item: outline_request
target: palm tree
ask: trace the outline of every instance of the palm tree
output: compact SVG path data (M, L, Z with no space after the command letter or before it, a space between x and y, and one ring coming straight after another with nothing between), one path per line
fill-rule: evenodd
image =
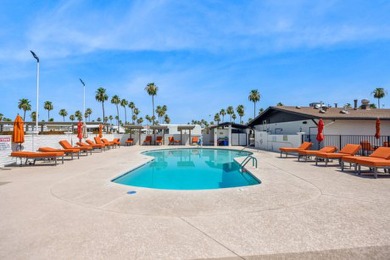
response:
M258 90L251 90L249 95L248 97L249 101L253 102L254 104L254 119L256 116L256 103L260 101L261 96Z
M159 120L161 123L161 118L163 111L162 112L162 107L158 105L156 108L156 111L155 111L157 114Z
M166 115L165 114L164 121L166 124L170 124L171 120L168 115Z
M284 104L280 102L278 102L276 106L284 106Z
M137 122L138 125L141 125L143 122L143 118L141 117L139 118L138 118L136 122Z
M153 114L152 118L155 119L154 110L154 96L157 95L158 87L153 83L148 83L146 87L145 88L146 92L147 90L148 95L152 96L152 110ZM154 120L153 121L154 123Z
M69 116L69 119L73 122L75 119L75 114L74 116L73 114Z
M53 110L54 106L53 108L53 105L51 101L45 101L44 104L44 109L48 111L48 122L50 118L50 111Z
M135 106L134 102L130 101L128 105L128 106L131 110L132 114L132 117L133 119ZM132 122L134 125L134 120Z
M151 117L148 115L146 115L145 118L150 124L152 121L152 117Z
M18 108L23 110L24 111L23 120L24 122L25 120L26 111L30 111L31 109L31 105L29 100L27 99L21 98L23 99L20 99L18 104Z
M116 118L117 120L118 132L119 130L119 105L121 101L121 100L118 95L114 95L111 100L111 103L116 105L117 114Z
M234 112L232 116L231 116L233 120L233 122L235 122L236 116L236 114Z
M242 117L243 117L245 113L245 109L243 105L238 105L236 109L236 111L240 118L239 120L240 122L238 123L242 124L243 123L242 121Z
M90 121L90 117L92 113L92 109L91 108L87 108L85 112L86 116L87 118L88 116L88 121Z
M3 119L4 115L1 113L0 114L0 123Z
M133 123L137 120L138 116L139 112L140 114L140 110L138 108L134 107L133 111L132 120L132 124L135 124Z
M105 115L104 102L108 100L108 95L106 93L106 89L105 89L102 87L101 87L97 89L96 93L95 98L97 101L102 103L103 120L105 119Z
M112 125L113 116L111 114L108 118L109 121L110 119L110 124ZM107 121L107 119L104 120Z
M164 116L165 115L167 110L167 106L165 105L161 106L157 106L156 111L157 114L160 121L161 124L162 122L162 120Z
M221 122L220 115L219 113L216 113L214 117L214 121L218 122L216 123L219 124L220 120Z
M63 122L65 122L65 118L68 114L69 113L65 110L67 109L62 109L59 111L59 115L63 117Z
M233 106L228 106L226 112L229 116L230 114L230 122L232 122L232 115L234 114L234 110Z
M221 109L219 113L222 117L222 121L224 121L224 116L226 115L226 111L223 109Z
M127 124L127 113L126 108L128 104L128 101L126 99L122 99L120 103L120 105L124 108L125 114L125 124Z
M31 111L30 117L32 121L36 121L36 113L34 110L32 113Z
M380 99L386 96L387 95L387 91L383 88L377 88L370 94L373 94L375 99L376 97L378 100L378 108L380 108Z
M96 120L97 122L101 122L101 118L99 116Z
M83 117L82 112L79 110L77 110L74 115L75 115L76 118L80 121L82 121Z

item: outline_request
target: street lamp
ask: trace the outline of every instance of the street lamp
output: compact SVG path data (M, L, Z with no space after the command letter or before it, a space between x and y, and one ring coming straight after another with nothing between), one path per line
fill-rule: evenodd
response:
M83 86L83 93L84 91L83 100L83 114L82 114L84 118L83 127L83 137L86 138L87 138L87 132L86 119L87 115L86 117L85 101L85 84L81 78L79 78L79 79Z
M80 82L82 83L84 92L83 99L83 111L84 119L86 122L85 109L85 84L81 78L79 78Z
M36 111L35 126L35 130L34 132L33 130L32 144L32 148L33 152L35 150L34 143L34 136L35 132L38 134L38 123L39 111L38 113L39 107L39 59L37 55L31 50L30 51L31 53L36 60L37 61L36 84Z

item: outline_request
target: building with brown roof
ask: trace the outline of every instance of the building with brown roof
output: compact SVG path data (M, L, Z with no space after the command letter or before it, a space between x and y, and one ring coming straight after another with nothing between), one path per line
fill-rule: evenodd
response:
M348 108L344 108L330 107L318 105L308 107L290 106L273 106L268 108L262 113L247 124L258 132L267 133L268 144L271 136L280 143L283 138L278 138L283 135L285 140L289 136L297 135L298 133L315 142L315 136L317 133L317 123L321 117L325 124L323 132L325 136L359 136L360 139L367 139L380 145L389 141L390 135L390 109ZM378 140L374 138L376 130L376 119L379 118L381 123L381 136ZM278 146L275 142L272 146ZM296 145L295 141L292 146Z

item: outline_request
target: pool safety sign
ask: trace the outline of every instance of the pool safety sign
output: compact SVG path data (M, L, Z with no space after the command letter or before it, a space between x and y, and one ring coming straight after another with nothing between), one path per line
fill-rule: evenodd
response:
M8 150L11 151L11 138L9 137L0 137L0 151L4 151Z
M0 167L2 167L7 164L13 162L13 159L9 157L9 156L12 151L11 141L11 137L9 136L0 136Z

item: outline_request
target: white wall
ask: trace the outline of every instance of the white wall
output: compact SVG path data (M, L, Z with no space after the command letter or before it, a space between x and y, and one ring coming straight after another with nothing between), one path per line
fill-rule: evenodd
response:
M302 133L297 134L293 135L271 135L264 131L255 131L255 147L264 150L278 152L280 147L298 147L301 143L302 137Z
M338 120L334 121L328 120L324 120L325 127L324 128L324 134L333 135L375 135L375 120ZM304 120L298 121L291 122L267 124L263 125L258 125L254 128L257 130L264 130L271 134L289 135L293 135L301 131L305 132L307 134L316 134L317 130L316 129L317 127L312 120ZM386 120L381 120L381 135L390 135L390 121ZM302 123L306 121L306 124Z

